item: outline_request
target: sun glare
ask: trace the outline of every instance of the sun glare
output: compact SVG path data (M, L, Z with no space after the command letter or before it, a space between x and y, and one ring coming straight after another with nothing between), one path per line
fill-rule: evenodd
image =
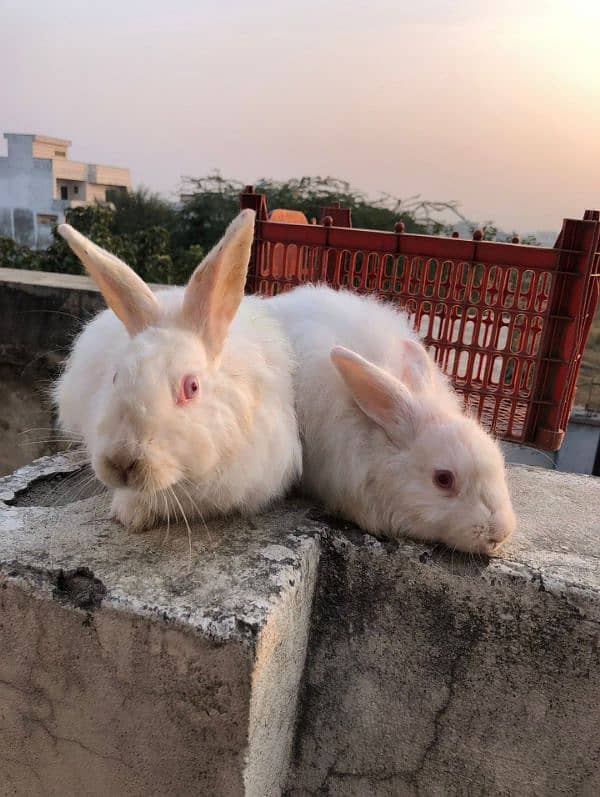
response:
M552 78L585 92L596 92L600 87L600 46L598 38L600 27L600 6L591 0L579 0L579 2L550 4L549 14L526 18L522 31L522 36L514 39L514 43L520 42L531 49L526 53L534 69L539 67Z

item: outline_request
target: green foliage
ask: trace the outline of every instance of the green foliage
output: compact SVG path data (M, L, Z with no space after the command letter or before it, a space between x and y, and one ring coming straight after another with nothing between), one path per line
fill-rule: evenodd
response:
M395 223L400 221L404 222L406 231L420 233L440 233L445 225L433 218L433 214L448 212L459 216L455 202L431 202L423 200L418 196L401 199L385 194L375 200L371 200L362 192L352 187L348 182L329 177L306 177L299 180L291 180L284 182L269 180L260 180L255 187L258 192L266 194L269 209L288 208L302 210L308 219L314 218L319 219L320 209L338 201L342 207L351 209L353 227L393 231Z
M521 239L521 244L536 246L540 246L540 243L537 238L535 234L530 234L525 236ZM513 236L515 235L513 232Z
M483 240L488 241L498 241L512 243L514 238L518 238L520 243L527 245L538 246L541 244L533 233L520 238L518 233L514 231L509 234L500 231L498 227L492 221L488 220L476 225L472 223L468 223L468 228L471 234L477 229L481 230L483 234Z
M472 223L468 223L468 229L472 235L476 230L480 230L483 235L483 240L488 241L493 241L497 239L498 229L496 225L490 220L488 220L477 225ZM510 238L506 239L510 241Z
M174 235L174 244L178 250L186 250L193 246L199 246L207 252L220 238L231 219L239 212L239 194L244 186L240 183L223 179L217 172L209 176L197 179L188 178L184 184L183 202L179 214L177 228Z
M406 232L439 233L446 227L443 223L434 219L434 214L446 212L461 218L456 202L428 202L417 196L403 200L386 195L372 201L362 192L352 187L348 182L329 177L305 177L283 181L261 179L254 185L256 193L265 193L269 210L280 208L299 210L303 212L309 221L313 218L319 219L321 208L338 201L342 207L351 209L353 227L393 231L396 221L404 221ZM239 209L239 195L244 187L242 183L224 178L217 171L207 176L198 179L188 178L184 181L184 203L180 216L182 235L178 240L183 246L197 243L208 249L220 238L227 224Z
M130 265L147 282L174 284L185 282L194 267L201 261L203 254L201 247L193 246L188 250L178 250L176 259L173 255L170 229L157 223L161 221L173 228L176 220L176 211L171 205L142 189L124 197L119 194L115 207L94 205L67 210L66 221L99 246L109 251ZM82 264L54 229L52 244L44 251L34 251L18 245L10 239L0 237L0 262L7 267L76 274L85 273ZM148 213L143 212L147 205Z
M0 264L5 267L19 269L38 269L37 261L37 257L39 253L22 246L18 244L10 238L0 236Z
M160 227L172 234L177 224L178 215L174 205L143 186L134 191L114 190L107 192L107 199L113 206L115 211L112 223L112 230L114 234L119 236L135 234L140 230Z
M481 227L483 234L483 240L488 241L492 241L496 240L498 233L498 229L496 225L491 221L485 221Z
M176 205L143 187L131 192L121 190L109 192L110 205L94 205L67 210L67 222L95 243L125 261L148 282L179 284L184 283L203 256L219 239L239 208L239 195L244 187L242 183L224 178L217 171L204 177L185 179L181 203ZM353 227L392 231L397 221L404 221L406 232L429 233L449 233L449 225L439 220L441 215L465 221L454 202L429 202L416 195L402 200L386 194L373 201L347 182L329 177L306 177L284 181L261 179L255 185L255 191L266 194L268 209L286 208L303 211L308 219L319 218L321 208L337 203L351 209ZM55 230L51 245L45 251L33 251L0 237L0 264L9 267L78 274L83 273L81 264ZM482 226L485 240L494 240L498 231L491 221Z

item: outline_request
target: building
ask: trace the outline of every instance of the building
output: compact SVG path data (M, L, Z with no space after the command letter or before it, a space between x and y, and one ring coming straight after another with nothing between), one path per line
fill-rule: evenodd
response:
M40 135L5 133L8 147L8 155L0 158L0 236L12 238L20 244L33 248L44 248L50 241L51 230L54 225L63 221L66 209L98 202L105 202L107 189L130 189L130 174L128 169L73 161L68 159L69 141Z

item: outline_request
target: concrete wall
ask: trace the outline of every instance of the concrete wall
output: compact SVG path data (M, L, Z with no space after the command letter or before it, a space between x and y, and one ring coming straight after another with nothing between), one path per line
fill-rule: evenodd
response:
M33 143L33 156L36 158L48 158L52 159L56 157L60 157L67 158L68 149L72 142L67 140L50 137L35 135Z
M98 185L94 183L88 183L86 187L86 199L91 202L95 201L102 202L106 201L106 193L107 187L102 185Z
M38 462L0 482L0 739L0 765L7 794L26 797L208 795L372 797L445 797L449 795L595 795L600 793L600 647L600 578L597 566L600 507L600 481L524 468L513 468L510 479L520 526L514 540L494 559L465 557L423 543L382 543L298 500L280 503L264 516L192 523L192 559L185 529L179 526L131 536L107 519L108 496L82 493L77 461L62 457Z
M51 160L34 158L32 152L34 136L8 136L8 157L0 157L0 234L12 238L22 245L34 248L47 244L47 232L43 228L38 236L37 214L56 215L59 222L64 219L61 207L54 202L54 185Z
M123 187L130 188L130 183L129 170L119 167L96 164L90 164L89 168L90 172L89 178L90 182L107 186Z
M598 516L600 481L515 467L509 479L520 523L516 537L496 560L474 560L424 546L380 545L365 535L330 533L324 539L288 797L304 795L384 796L511 795L591 795L600 793L597 753L600 748L600 656L597 645L600 577L594 559L600 532Z
M88 278L66 275L57 275L0 268L0 435L2 443L0 447L0 475L7 473L41 455L57 449L51 442L54 421L48 394L49 381L56 375L60 364L67 353L72 340L84 321L90 318L104 306L103 300Z
M208 535L195 537L191 562L187 550L187 537L174 527L167 542L163 530L144 536L123 535L119 528L100 519L106 513L96 498L85 498L79 536L60 519L69 508L50 506L57 493L44 482L54 468L68 476L73 468L64 459L42 463L0 484L0 617L13 619L0 625L0 793L26 797L103 797L111 793L123 797L182 797L189 795L275 797L283 792L292 747L299 683L303 672L318 553L316 541L298 531L304 508L281 508L261 520L260 530L251 519L212 524ZM45 517L56 527L51 540L45 539ZM23 531L22 548L7 527ZM87 565L75 563L87 549ZM38 563L46 556L48 564L38 571ZM74 494L72 481L63 495Z
M67 180L87 182L89 178L89 169L88 164L81 162L77 162L62 158L57 158L53 163L53 171L55 179L60 180Z

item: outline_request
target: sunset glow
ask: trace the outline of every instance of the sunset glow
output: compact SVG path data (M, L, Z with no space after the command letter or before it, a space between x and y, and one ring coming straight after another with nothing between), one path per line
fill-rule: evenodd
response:
M580 216L586 207L600 207L600 10L594 2L509 2L492 11L474 2L425 1L416 8L389 0L337 0L324 6L311 0L299 6L272 2L176 2L167 6L154 2L108 0L100 5L62 3L59 10L40 2L3 3L0 48L2 129L19 132L38 132L73 139L72 157L130 166L135 181L166 193L176 192L181 175L202 175L217 167L227 176L250 182L263 175L278 178L316 174L344 177L370 193L460 200L465 213L476 220L491 219L512 230L556 229L564 215Z

